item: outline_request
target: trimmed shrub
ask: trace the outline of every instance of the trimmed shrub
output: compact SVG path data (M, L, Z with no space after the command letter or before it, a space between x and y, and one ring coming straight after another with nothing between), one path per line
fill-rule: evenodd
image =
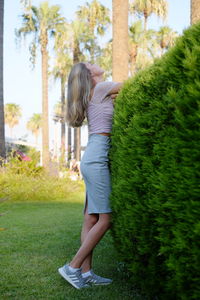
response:
M200 34L200 23L185 31L183 36L178 40L176 46L172 49L153 65L126 82L116 101L112 140L111 159L112 183L113 187L111 197L113 212L113 226L112 231L115 244L119 254L120 260L124 262L131 274L136 287L150 299L200 299L200 285L198 281L200 254L200 204L199 200L200 190Z

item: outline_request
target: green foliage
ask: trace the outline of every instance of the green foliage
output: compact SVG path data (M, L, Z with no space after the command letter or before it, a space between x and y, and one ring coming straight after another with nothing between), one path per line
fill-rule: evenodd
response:
M111 153L112 167L113 189L111 197L113 209L113 234L115 243L121 259L133 275L133 280L138 288L151 299L200 299L200 292L198 279L200 256L199 246L200 236L200 207L199 200L200 188L199 184L200 162L199 158L200 148L200 41L200 25L195 25L184 32L184 36L178 39L176 46L172 49L152 66L127 82L116 101Z
M29 161L19 161L19 159L14 157L9 162L9 164L6 164L7 172L11 174L22 174L26 176L36 176L42 172L43 171L43 167L39 166L36 166L35 162L33 160Z
M28 151L26 152L27 154L31 159L32 160L35 162L35 165L38 165L40 161L40 151L39 151L32 147L28 147Z
M26 161L22 160L20 156L17 151L12 152L9 157L7 162L4 165L5 169L7 173L12 175L17 174L21 174L27 176L37 176L40 174L44 173L44 171L43 167L39 166L38 164L40 157L40 153L33 148L29 147L26 147L27 152L26 150L27 155L30 159L30 161L28 160Z
M4 172L1 169L0 176L0 199L6 199L10 202L27 202L49 201L47 202L57 201L62 202L69 198L73 196L73 202L79 201L80 203L80 198L75 199L75 194L80 192L83 188L83 182L76 182L72 181L68 178L61 178L50 176L41 171L36 177L36 174L27 176L21 172L17 174L8 171Z

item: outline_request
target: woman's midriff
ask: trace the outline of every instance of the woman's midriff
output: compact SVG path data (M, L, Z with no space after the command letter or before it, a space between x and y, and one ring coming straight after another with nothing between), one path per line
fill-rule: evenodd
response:
M110 133L96 133L98 134L106 136L110 136L112 134Z

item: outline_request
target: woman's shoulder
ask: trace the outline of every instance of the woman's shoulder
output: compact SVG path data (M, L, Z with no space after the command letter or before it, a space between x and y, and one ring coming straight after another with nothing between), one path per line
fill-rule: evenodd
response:
M107 81L104 81L97 83L94 89L94 90L93 98L97 98L99 99L100 97L102 101L105 97L106 97L116 84L116 82Z
M103 90L108 88L112 88L116 83L111 81L103 81L98 83L97 83L95 87L95 90L99 90L102 89Z

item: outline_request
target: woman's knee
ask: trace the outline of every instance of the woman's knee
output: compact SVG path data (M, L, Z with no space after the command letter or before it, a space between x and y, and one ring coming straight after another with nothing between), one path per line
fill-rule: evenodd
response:
M101 225L106 229L104 230L108 230L111 226L111 214L100 214L99 221Z
M97 223L98 219L98 215L85 213L84 221L86 225L87 224L89 227L92 227Z

